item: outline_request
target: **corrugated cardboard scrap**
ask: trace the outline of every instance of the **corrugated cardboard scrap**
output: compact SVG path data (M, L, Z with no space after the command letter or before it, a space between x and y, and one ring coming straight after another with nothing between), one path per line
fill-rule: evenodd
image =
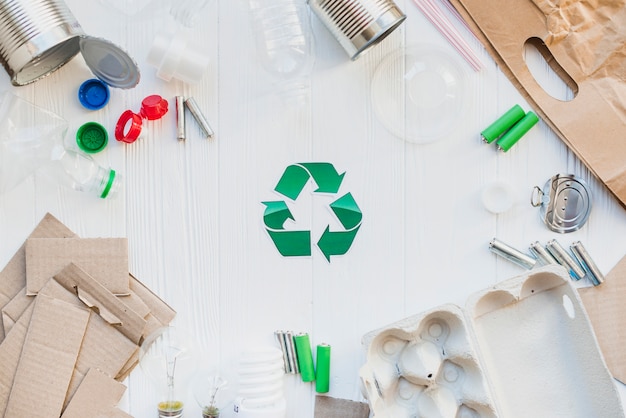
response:
M624 348L626 344L626 290L626 255L617 264L606 276L603 284L599 286L578 289L580 295L593 327L606 363L614 378L626 385L626 352Z
M0 274L0 390L0 418L52 418L62 416L66 418L130 417L115 406L126 388L120 383L137 365L139 347L145 336L158 328L169 324L175 316L174 310L127 271L126 239L81 239L51 215L47 214ZM101 261L106 261L109 253L116 259L114 268L107 272ZM36 292L28 292L29 272L35 273Z

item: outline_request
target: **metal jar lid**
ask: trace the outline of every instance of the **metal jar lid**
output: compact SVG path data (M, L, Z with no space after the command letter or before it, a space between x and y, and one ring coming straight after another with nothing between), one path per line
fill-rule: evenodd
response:
M588 186L582 178L572 174L556 174L545 183L543 190L535 185L531 198L531 204L536 207L540 207L540 213L543 221L550 230L560 233L566 233L575 231L579 229L584 225L588 218L591 210L591 194Z

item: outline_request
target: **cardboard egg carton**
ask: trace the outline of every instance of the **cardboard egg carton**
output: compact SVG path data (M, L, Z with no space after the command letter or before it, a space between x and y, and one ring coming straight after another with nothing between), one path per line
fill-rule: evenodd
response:
M433 417L444 418L500 418L557 417L580 418L597 417L610 418L624 417L622 406L613 380L603 358L583 305L565 270L559 266L546 266L505 281L471 296L467 301L465 309L449 304L409 317L367 334L363 338L367 361L360 370L362 389L375 418Z

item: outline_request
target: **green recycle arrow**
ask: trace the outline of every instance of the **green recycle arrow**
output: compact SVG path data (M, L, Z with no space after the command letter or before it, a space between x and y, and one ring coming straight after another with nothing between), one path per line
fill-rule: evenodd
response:
M311 178L317 185L316 193L337 193L340 187L345 173L339 174L331 163L301 163L288 166L276 186L275 191L295 201ZM265 201L264 221L267 232L282 256L311 256L311 231L293 231L284 229L284 225L287 220L295 220L285 201ZM330 204L331 209L345 230L341 231L332 231L327 227L316 244L329 262L332 255L343 255L349 250L361 225L362 213L351 193L347 193Z

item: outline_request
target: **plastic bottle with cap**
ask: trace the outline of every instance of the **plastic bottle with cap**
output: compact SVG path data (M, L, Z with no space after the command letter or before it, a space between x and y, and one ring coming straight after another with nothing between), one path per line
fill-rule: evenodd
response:
M272 87L280 97L289 102L300 103L307 93L313 64L315 59L309 9L305 1L291 0L248 0L258 59L262 66L271 78Z
M64 142L68 127L67 121L54 113L31 103L10 92L5 92L0 98L0 194L10 191L28 177L36 172L44 174L46 178L52 179L57 183L77 190L91 193L103 198L114 196L120 189L121 179L115 170L99 165L91 156L80 151L65 146ZM35 119L38 124L32 124Z
M79 151L58 146L53 149L50 160L50 164L46 164L41 168L41 172L57 183L75 190L88 193L101 198L109 198L117 195L121 187L122 181L121 177L115 170L100 165L89 155Z
M127 110L122 113L119 118L115 128L115 137L119 142L132 143L145 136L145 122L160 119L169 111L169 104L167 100L158 95L150 95L143 99L140 111L136 113L131 110Z

